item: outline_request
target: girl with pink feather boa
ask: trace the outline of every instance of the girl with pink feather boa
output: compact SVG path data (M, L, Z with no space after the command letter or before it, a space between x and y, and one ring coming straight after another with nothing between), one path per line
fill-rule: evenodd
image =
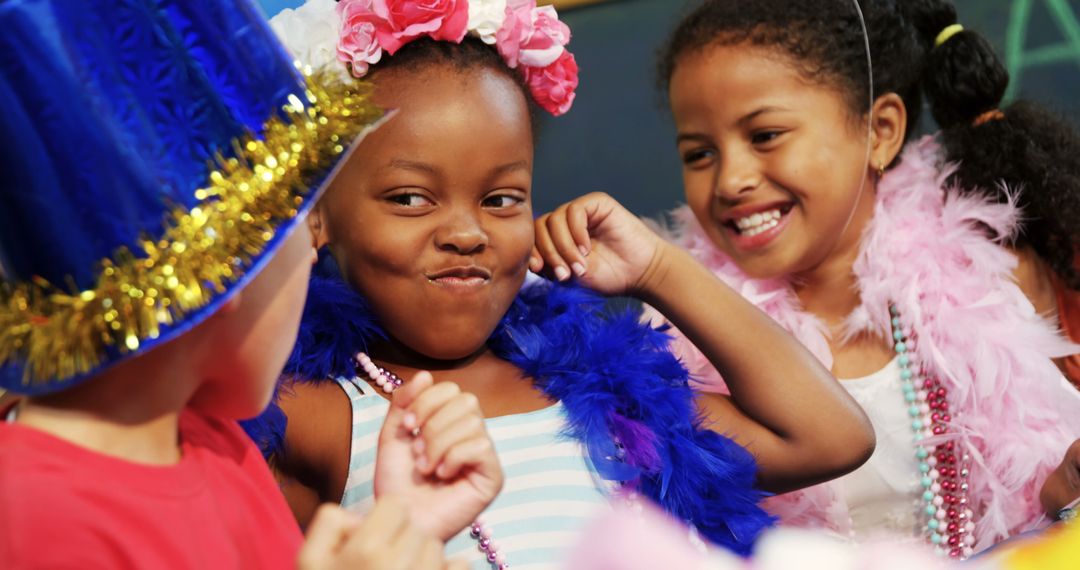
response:
M1078 350L1037 314L1012 277L1018 261L1002 244L1016 233L1020 211L1014 199L1002 202L978 193L948 192L953 166L934 137L907 143L918 122L926 76L967 106L960 111L939 100L933 110L970 115L973 129L1000 119L996 101L977 98L992 63L963 59L990 49L984 38L957 25L953 5L939 0L859 0L860 14L850 1L727 0L707 2L680 22L661 58L661 78L669 94L683 163L687 206L675 211L672 238L795 335L841 380L876 425L879 446L866 466L834 482L772 499L772 510L789 524L823 527L860 541L882 533L902 533L955 558L965 558L1014 534L1038 527L1080 493L1080 400L1051 361ZM708 390L726 390L719 375L689 342L681 338L682 358ZM755 440L735 437L754 452ZM864 24L873 64L869 73Z

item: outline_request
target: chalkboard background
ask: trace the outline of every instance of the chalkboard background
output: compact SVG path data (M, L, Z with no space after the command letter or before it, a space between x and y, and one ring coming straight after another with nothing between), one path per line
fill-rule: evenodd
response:
M534 192L535 210L543 212L574 196L593 190L607 190L638 214L653 216L676 205L681 199L680 166L674 148L674 133L656 90L653 70L657 51L676 21L695 2L683 0L610 0L605 3L564 11L562 15L574 32L571 47L581 67L581 83L574 108L564 117L544 121L537 151ZM1014 78L1010 96L1036 99L1069 116L1076 123L1080 117L1080 11L1080 0L957 0L961 23L986 35L1004 57ZM299 0L260 0L268 15L303 3Z

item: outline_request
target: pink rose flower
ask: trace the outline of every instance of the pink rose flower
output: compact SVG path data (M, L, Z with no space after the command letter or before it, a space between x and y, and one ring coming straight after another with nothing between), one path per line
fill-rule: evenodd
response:
M532 17L533 30L528 39L522 43L519 58L520 63L532 67L545 67L553 63L562 56L565 51L564 47L568 44L571 38L571 33L569 27L559 20L555 8L551 6L545 6L533 10Z
M439 41L447 41L460 44L467 32L468 14L468 0L369 0L375 13L384 24L376 27L376 33L380 44L391 56L406 43L423 36L427 36Z
M511 68L517 68L521 43L525 36L531 32L532 12L536 7L535 0L508 0L504 22L496 34L496 47L506 63Z
M547 67L561 57L565 51L564 47L570 40L571 35L569 27L558 19L555 8L548 6L537 8L534 0L509 0L507 7L506 19L496 36L496 44L500 53L511 68L516 68L519 64L531 67Z
M575 97L575 92L578 85L578 66L574 57L569 51L563 50L562 56L546 67L528 67L524 69L527 82L533 97L540 106L555 116L559 116L567 112L571 107Z
M337 47L337 59L351 65L353 76L362 77L367 73L369 66L378 62L381 58L383 51L377 39L377 28L381 25L385 25L375 14L372 9L372 0L342 0L337 6L337 11L340 17L339 41Z

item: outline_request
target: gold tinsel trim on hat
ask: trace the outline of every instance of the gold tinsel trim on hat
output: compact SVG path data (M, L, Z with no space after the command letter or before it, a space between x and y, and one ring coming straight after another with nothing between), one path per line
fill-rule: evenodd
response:
M145 238L136 253L123 248L101 263L95 287L71 294L41 279L0 287L0 366L22 362L25 366L23 386L38 385L92 371L104 362L107 351L115 347L122 355L136 351L145 340L159 338L162 326L169 326L206 305L241 277L270 241L281 224L295 217L305 198L355 138L384 114L369 102L370 85L353 81L343 82L328 72L308 76L306 93L290 96L282 114L266 122L262 137L246 136L235 141L232 157L217 156L206 186L194 192L200 204L192 209L181 207L167 214L164 231L159 239Z

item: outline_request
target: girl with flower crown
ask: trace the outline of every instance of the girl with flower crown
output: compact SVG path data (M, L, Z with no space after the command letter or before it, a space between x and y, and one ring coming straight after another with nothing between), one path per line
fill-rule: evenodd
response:
M873 435L857 407L799 344L680 250L667 244L607 196L595 195L534 225L530 202L533 161L533 106L558 115L570 109L577 83L577 65L567 48L570 32L551 7L537 8L532 0L312 1L272 22L298 58L326 59L374 82L373 100L398 112L358 147L310 218L316 246L325 251L321 276L313 279L298 341L274 411L247 427L269 453L297 519L306 524L313 505L328 500L363 513L383 493L405 493L372 462L381 437L376 431L392 393L419 369L431 370L437 383L402 421L418 436L413 451L421 471L449 477L464 470L441 436L428 439L426 429L480 410L489 433L507 474L503 493L472 528L454 537L465 511L432 495L413 497L418 519L448 541L447 555L471 554L476 567L549 566L561 559L589 514L613 498L654 501L709 540L744 553L771 519L757 506L763 490L786 491L840 475L856 467L873 449ZM602 298L582 287L539 280L525 285L529 267L562 281L570 277L603 294L630 294L651 302L696 338L731 381L734 397L693 394L685 370L668 350L665 334L640 323L635 314L608 315ZM585 259L563 267L550 245L565 243L572 222ZM483 475L465 470L463 490L488 488ZM732 433L753 444L753 455L724 436ZM715 299L708 307L696 306L700 298Z
M790 524L825 527L860 541L888 531L914 537L953 557L964 558L1011 535L1035 527L1080 494L1080 401L1051 360L1077 351L1033 310L1013 278L1016 258L998 242L1014 235L1020 216L1014 195L1003 202L976 192L957 192L951 181L957 168L942 164L957 151L957 132L970 143L1010 128L1013 148L1024 148L1021 123L998 124L1003 72L986 40L958 25L952 4L942 0L860 0L858 13L851 1L719 0L707 2L679 23L662 58L661 69L677 129L688 206L675 211L674 240L803 341L867 411L878 435L878 448L865 466L836 482L772 499L771 510ZM936 117L948 126L945 153L934 138L905 144L918 119L924 87ZM678 342L680 355L699 379L719 390L727 374L700 356L691 337ZM867 68L866 26L872 65Z

